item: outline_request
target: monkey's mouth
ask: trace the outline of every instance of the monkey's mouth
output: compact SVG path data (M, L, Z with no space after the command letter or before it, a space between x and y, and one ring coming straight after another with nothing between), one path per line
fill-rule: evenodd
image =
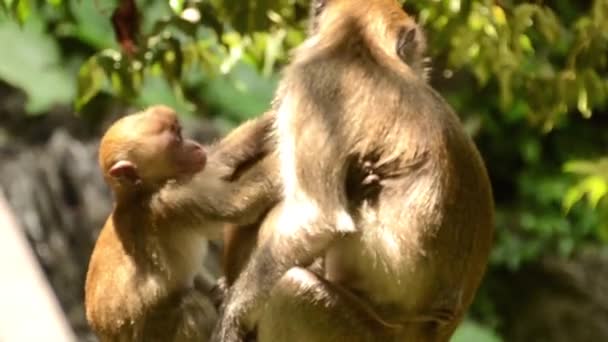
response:
M206 165L207 161L207 154L205 150L201 147L200 147L194 151L192 155L193 160L190 164L190 166L192 170L189 171L193 172L198 172L204 169Z
M201 171L205 168L207 161L207 154L205 150L200 146L195 147L187 154L187 160L181 160L179 162L179 173L186 175L190 175ZM179 159L186 159L184 156Z

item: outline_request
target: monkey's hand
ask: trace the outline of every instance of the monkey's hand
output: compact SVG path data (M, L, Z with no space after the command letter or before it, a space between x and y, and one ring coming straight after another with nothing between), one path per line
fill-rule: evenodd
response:
M210 289L209 295L216 308L220 307L224 301L224 299L227 295L228 289L229 288L226 277L222 277L217 280L215 285Z

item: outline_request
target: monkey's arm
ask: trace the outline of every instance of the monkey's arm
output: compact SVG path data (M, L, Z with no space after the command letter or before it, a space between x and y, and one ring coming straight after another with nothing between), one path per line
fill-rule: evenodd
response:
M254 161L252 166L238 175L237 179L224 179L223 174L212 173L212 165L208 165L211 174L198 176L189 186L196 195L189 204L189 209L206 219L221 221L226 221L242 225L255 223L262 214L279 200L281 186L276 169L275 156L266 156L259 160ZM219 165L218 169L223 168L225 165Z
M299 237L318 246L310 246L315 249L326 243L320 240L330 241L325 237L311 235L304 237L303 231L294 231L292 239L287 239L275 235L271 237L255 250L245 268L236 280L224 299L222 315L212 337L212 341L219 342L228 342L243 341L247 332L251 331L259 319L264 306L272 296L272 290L282 277L295 265L307 266L314 259L312 250L306 251L306 242L293 244ZM270 229L274 231L280 228L273 225ZM297 256L304 256L303 260L298 258Z
M241 172L242 172L259 160L275 151L275 141L272 133L276 115L275 111L268 111L260 116L243 123L232 131L218 142L209 147L209 157L216 160L227 168L227 173L225 177L232 180L237 179Z
M214 334L214 341L240 341L244 334L255 326L264 305L270 297L270 293L275 285L288 270L295 266L307 267L317 257L322 255L333 241L356 231L354 223L346 208L347 202L344 189L346 168L346 162L340 152L340 138L333 135L322 120L314 120L322 116L321 113L312 113L309 118L298 122L300 132L315 132L306 134L290 133L295 136L281 139L281 145L290 144L293 139L297 139L297 146L281 146L281 171L285 189L285 197L279 215L272 223L272 237L255 251L250 261L231 289L225 302L225 310ZM296 101L284 100L278 114L279 118L283 110L295 113L302 112L301 108L289 106ZM290 131L279 123L279 134Z
M277 159L274 150L274 142L270 133L274 120L274 112L269 112L259 117L244 123L210 148L207 163L204 169L189 180L176 182L166 185L155 198L153 205L168 207L164 212L169 213L171 217L163 217L166 221L194 218L199 222L226 221L242 224L251 224L270 207L276 203L281 192L281 185L278 173Z
M400 326L387 324L377 315L371 307L341 287L306 269L294 267L283 276L272 290L271 296L258 324L257 329L257 341L263 342L274 341L313 341L317 342L346 341L356 342L387 341L393 340L394 334Z

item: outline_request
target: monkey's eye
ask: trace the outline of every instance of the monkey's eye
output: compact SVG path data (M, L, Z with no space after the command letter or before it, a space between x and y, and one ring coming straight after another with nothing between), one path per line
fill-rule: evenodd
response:
M176 142L181 143L183 139L182 136L182 127L177 123L176 123L171 126L171 132Z

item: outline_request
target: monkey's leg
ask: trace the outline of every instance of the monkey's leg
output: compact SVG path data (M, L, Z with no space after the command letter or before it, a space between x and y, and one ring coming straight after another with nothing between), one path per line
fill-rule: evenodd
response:
M393 339L398 331L395 327L389 327L379 322L379 317L365 304L356 300L350 295L325 279L303 268L295 267L287 272L276 285L271 293L271 296L258 324L258 342L283 341L296 342L351 341L355 342L374 341L389 341Z
M281 224L280 218L289 218L282 210L291 204L283 202L276 211L277 215L271 219L266 219L264 226L272 233L255 251L229 291L224 301L221 317L212 337L213 342L230 342L243 341L245 336L256 325L265 305L267 300L271 297L270 293L280 279L292 268L298 266L310 266L318 258L331 242L340 237L341 234L330 229L295 229L291 234L288 230L278 231L281 226L285 227L290 225L286 223Z
M386 320L377 313L375 309L347 290L304 268L294 267L283 276L272 291L271 296L258 323L257 342L285 341L294 342L316 341L314 342L347 341L361 342L372 341L417 341L440 342L448 341L459 321L449 309L438 309L408 317L390 318L400 320L394 322Z

